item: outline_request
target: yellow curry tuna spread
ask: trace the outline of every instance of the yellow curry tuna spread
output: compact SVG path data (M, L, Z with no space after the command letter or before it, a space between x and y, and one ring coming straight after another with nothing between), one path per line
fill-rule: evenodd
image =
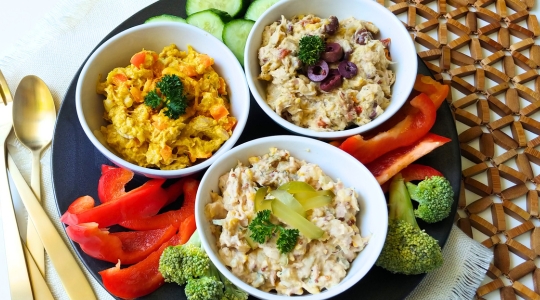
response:
M105 110L104 117L110 124L101 127L101 131L108 145L120 154L126 160L139 166L163 169L179 169L191 166L199 161L210 157L231 135L237 120L229 114L230 107L225 80L212 68L214 59L205 54L198 53L191 46L185 51L181 51L172 43L159 53L147 49L133 55L130 66L116 68L109 72L105 81L97 84L97 92L107 97L103 102Z

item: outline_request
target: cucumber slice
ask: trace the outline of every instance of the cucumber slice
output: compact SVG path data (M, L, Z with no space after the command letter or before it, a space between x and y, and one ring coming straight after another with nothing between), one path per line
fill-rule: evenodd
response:
M183 23L187 23L185 19L181 17L167 14L162 14L164 15L160 15L152 17L148 19L144 22L145 24L148 23L164 21L175 22Z
M255 21L270 7L276 3L280 1L281 0L257 0L253 2L252 2L247 9L246 13L244 17L246 19L250 20Z
M222 35L223 29L226 23L231 20L231 16L226 12L215 9L210 9L201 11L191 15L186 19L187 23L200 28L208 32L223 42Z
M228 13L230 16L235 17L240 16L244 12L248 5L249 1L247 0L187 0L186 5L186 12L188 16L203 10L212 9L217 9Z
M244 61L244 50L248 36L255 22L248 20L240 19L236 19L225 24L223 31L222 39L225 44L233 53L242 65L243 67Z

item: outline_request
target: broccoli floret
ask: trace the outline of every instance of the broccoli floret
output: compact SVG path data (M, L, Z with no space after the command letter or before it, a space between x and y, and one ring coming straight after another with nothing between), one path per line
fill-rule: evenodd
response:
M307 35L302 37L299 41L299 48L298 57L304 64L309 65L313 65L319 61L321 53L325 51L326 46L324 41L321 37L314 35Z
M162 254L159 263L159 271L163 276L166 282L175 282L180 285L184 285L190 279L199 277L206 273L209 268L210 260L205 251L201 247L200 237L196 231L187 243L182 245L167 247Z
M390 186L389 213L389 223L386 241L378 259L376 265L395 273L399 273L410 275L425 273L429 272L441 266L443 262L442 252L440 247L436 240L419 228L415 218L414 211L410 197L402 177L400 173L392 179Z
M202 277L194 278L189 280L185 287L185 292L187 299L192 300L221 300L223 297L223 291L224 285L220 278L220 274L216 267L210 261L206 273L201 276Z
M186 284L185 291L188 300L247 300L248 294L235 286L223 276L210 260L207 254L202 247L198 231L195 231L186 244L167 247L160 258L159 265L159 271L163 276L166 282L175 282L181 285Z
M415 211L415 216L429 223L439 222L449 216L452 206L454 194L450 182L445 177L437 176L432 176L420 182L416 185L410 182L406 183L407 188L411 198L419 203L418 207Z
M248 298L248 294L242 290L241 290L237 287L220 273L220 277L222 282L223 282L225 288L222 299L220 300L247 300Z

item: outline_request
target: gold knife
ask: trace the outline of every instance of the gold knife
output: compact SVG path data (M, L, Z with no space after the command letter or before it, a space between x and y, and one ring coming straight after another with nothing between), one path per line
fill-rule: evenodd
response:
M97 299L90 285L88 280L72 254L32 191L20 173L11 156L12 155L8 155L8 168L24 205L28 213L29 217L34 222L37 232L52 263L59 276L66 291L70 299L77 299L88 300Z

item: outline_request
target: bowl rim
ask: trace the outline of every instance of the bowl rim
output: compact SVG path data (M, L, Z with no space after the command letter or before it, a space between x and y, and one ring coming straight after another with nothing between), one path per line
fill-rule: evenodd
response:
M400 51L407 49L415 63L410 65L414 70L414 76L408 76L404 78L408 81L402 81L403 88L409 91L406 95L397 95L398 99L393 100L401 104L393 106L391 110L387 107L383 113L375 119L366 124L349 129L339 131L323 132L301 127L286 120L269 107L262 95L257 92L255 80L258 80L251 71L249 67L250 53L253 53L249 46L252 45L256 29L270 24L262 24L266 16L272 14L276 11L280 10L289 3L297 1L306 2L303 0L283 0L278 2L265 11L256 21L248 37L244 51L244 63L246 78L253 97L264 112L273 120L281 126L290 131L305 136L323 139L333 139L346 138L354 135L363 133L375 128L388 120L406 103L408 96L413 89L415 79L417 72L417 54L413 39L404 39L404 44L400 44ZM398 31L398 35L408 36L409 33L398 18L383 6L374 1L366 0L348 0L349 5L356 3L362 5L363 9L370 7L383 15L381 18L394 20L399 25L394 30ZM292 16L296 14L287 12L287 16ZM393 92L392 98L397 97ZM310 1L311 5L314 0Z
M202 245L212 262L223 275L230 280L233 284L252 295L261 299L271 299L275 300L284 299L290 299L291 296L274 294L262 291L242 281L236 276L224 265L219 257L212 249L209 240L202 230L203 226L208 226L209 222L206 218L204 206L201 201L202 193L208 193L208 190L203 191L209 176L217 171L213 170L218 168L221 163L230 163L230 157L253 146L262 144L281 143L285 142L290 143L300 143L305 144L310 150L314 146L319 147L326 151L332 152L340 156L339 160L345 160L348 165L365 173L370 175L366 180L371 180L378 188L379 186L375 178L365 166L351 156L335 147L322 141L312 138L293 135L277 135L258 138L247 142L235 147L222 156L206 171L201 180L199 188L196 196L195 215L196 225ZM367 247L371 247L372 251L371 255L366 257L366 265L370 263L370 267L354 274L346 282L344 279L334 287L325 290L318 294L293 295L292 297L308 300L318 300L325 299L336 296L344 292L360 281L369 271L375 264L377 258L382 250L387 232L388 214L386 213L378 219L380 232L378 234L383 238L371 239ZM380 187L376 192L380 201L375 201L375 205L381 205L381 209L387 212L385 197ZM347 276L349 275L350 267L347 271ZM252 155L259 155L259 153L255 153ZM380 209L376 207L372 210ZM244 159L247 161L248 157Z
M75 93L75 100L77 115L81 126L86 135L94 146L108 159L114 163L147 177L174 178L185 176L201 171L209 166L221 155L225 153L233 147L239 139L247 123L250 106L250 90L246 80L244 71L241 65L229 48L224 45L220 40L201 29L192 25L180 23L166 22L156 22L138 25L125 30L111 37L94 50L85 62L78 77ZM169 170L153 169L139 166L124 159L111 151L100 142L89 127L84 116L82 105L83 98L81 94L81 87L86 77L88 71L91 65L106 47L129 35L155 27L176 27L179 31L186 30L197 32L201 39L208 38L213 47L220 47L225 54L236 69L244 74L243 81L241 77L234 79L240 81L245 93L244 95L238 95L237 99L243 99L241 105L245 107L243 115L236 116L237 123L229 140L225 141L217 151L209 158L199 163L183 169Z

